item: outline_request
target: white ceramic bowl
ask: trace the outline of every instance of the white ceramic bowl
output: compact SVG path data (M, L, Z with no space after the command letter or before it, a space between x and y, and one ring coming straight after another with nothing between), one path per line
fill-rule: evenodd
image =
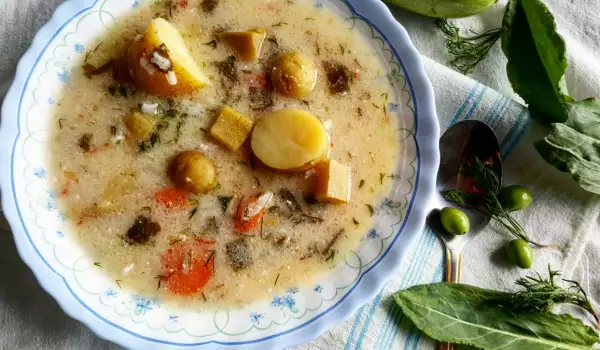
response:
M70 0L60 6L49 23L38 32L31 47L19 63L15 80L3 104L0 134L0 176L3 209L12 229L20 255L33 271L43 288L55 298L66 313L86 324L99 336L129 348L152 349L179 347L244 348L281 348L307 342L348 318L357 308L371 299L398 267L422 229L432 193L439 160L438 147L439 129L435 111L432 87L424 71L419 55L402 26L397 23L383 3L376 0L311 0L316 8L329 7L351 27L366 37L388 69L382 79L389 79L396 88L387 110L400 120L401 154L395 177L395 189L376 209L377 225L367 231L359 247L334 269L313 284L290 289L284 293L235 311L200 312L173 309L157 300L120 289L116 283L107 279L72 238L65 226L46 173L46 152L53 107L79 56L83 55L98 32L111 25L118 17L140 5L139 0Z

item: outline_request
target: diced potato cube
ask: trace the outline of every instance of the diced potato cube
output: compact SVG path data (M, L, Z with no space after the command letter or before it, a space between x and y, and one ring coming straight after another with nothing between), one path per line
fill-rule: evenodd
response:
M135 111L130 114L123 116L123 121L125 125L133 137L141 141L149 139L155 127L155 121L152 117L137 111Z
M349 201L351 195L350 191L351 177L350 169L348 166L341 164L334 160L329 159L317 165L317 175L315 191L315 197L319 202L340 203L345 203Z
M234 151L238 149L245 141L248 137L252 129L253 124L252 121L242 114L229 107L225 106L219 112L219 114L215 122L210 130L210 135Z
M225 32L220 34L219 37L230 45L234 49L238 56L243 61L252 61L257 59L260 55L261 48L267 32L263 29L253 29L242 32Z

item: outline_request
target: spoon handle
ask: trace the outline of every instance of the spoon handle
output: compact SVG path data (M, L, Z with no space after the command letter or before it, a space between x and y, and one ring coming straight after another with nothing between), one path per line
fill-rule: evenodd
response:
M446 249L446 255L445 270L446 268L445 278L446 282L459 283L460 281L462 257L462 251L453 251L449 249ZM451 343L439 342L436 350L456 350L458 345Z
M445 275L445 282L460 283L461 275L462 254L462 250L454 250L446 249Z

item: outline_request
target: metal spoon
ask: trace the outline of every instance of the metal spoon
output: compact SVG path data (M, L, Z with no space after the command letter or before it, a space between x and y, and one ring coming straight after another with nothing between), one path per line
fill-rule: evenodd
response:
M446 190L456 189L459 179L459 172L461 165L468 159L478 158L483 161L490 161L501 183L502 177L502 166L498 140L493 130L485 123L478 121L462 121L449 128L442 136L439 143L440 147L440 166L437 176L437 195L434 201L434 208L428 218L428 223L432 229L444 243L446 250L445 278L447 282L459 283L461 274L462 250L468 242L483 230L490 220L489 216L485 215L474 209L460 208L469 218L471 225L470 231L464 235L457 236L446 232L442 227L439 214L441 208L448 206L457 207L443 197L440 192ZM438 343L438 350L456 350L456 344L444 343Z

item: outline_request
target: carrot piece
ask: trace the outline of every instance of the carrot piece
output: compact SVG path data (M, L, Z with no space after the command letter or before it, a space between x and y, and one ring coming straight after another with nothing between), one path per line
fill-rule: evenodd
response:
M175 244L169 249L163 253L161 258L162 268L162 273L167 289L174 294L185 295L190 295L200 292L208 283L213 276L214 268L214 249L215 241L200 238L193 241L182 241Z
M176 188L167 188L154 194L154 200L157 205L161 205L168 209L181 209L188 205L188 199L186 191Z
M242 198L238 206L235 219L235 230L240 234L246 236L252 236L256 235L256 232L250 233L248 232L258 225L264 214L268 205L273 197L273 193L269 192L261 194L256 194Z

